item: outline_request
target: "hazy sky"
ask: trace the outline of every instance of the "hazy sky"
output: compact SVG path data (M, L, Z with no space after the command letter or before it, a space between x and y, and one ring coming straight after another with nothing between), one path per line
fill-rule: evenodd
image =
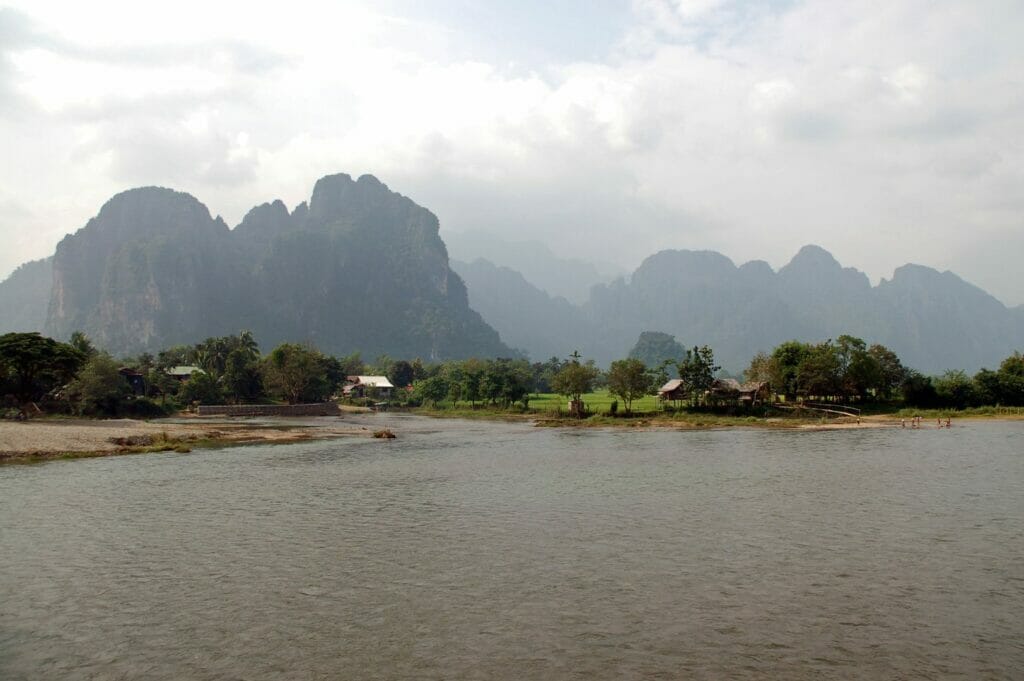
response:
M468 0L252 3L49 2L34 0L0 8L0 131L4 149L0 180L0 278L26 260L50 255L62 235L79 229L113 193L135 186L161 184L192 193L233 226L255 204L281 197L290 207L307 198L317 177L334 172L369 173L438 214L443 233L481 230L546 242L557 252L635 267L643 257L663 248L716 249L737 262L760 257L779 268L805 243L817 243L877 280L908 261L954 271L1012 305L1024 302L1024 4L1020 0L943 2L939 0L729 2L714 0L472 2Z

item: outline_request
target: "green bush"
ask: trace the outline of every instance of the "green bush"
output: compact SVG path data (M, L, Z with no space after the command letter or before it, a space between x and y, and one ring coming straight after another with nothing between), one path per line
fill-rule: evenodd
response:
M127 401L123 403L123 412L128 415L145 418L156 418L166 416L168 411L158 403L148 398L140 397L135 399Z

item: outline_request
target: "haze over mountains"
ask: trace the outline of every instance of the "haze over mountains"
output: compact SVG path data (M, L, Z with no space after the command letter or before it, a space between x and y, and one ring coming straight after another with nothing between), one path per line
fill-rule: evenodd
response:
M487 232L469 232L465 233L445 233L444 238L452 260L467 263L479 258L518 272L529 282L553 296L560 296L575 304L582 304L588 300L591 286L600 283L606 283L627 273L612 264L597 264L575 258L562 258L553 253L545 244L537 241L518 241Z
M891 347L907 365L932 374L953 368L974 371L983 366L993 366L1024 344L1024 306L1010 309L991 296L953 274L908 264L873 288L865 274L840 265L826 250L808 245L777 272L760 260L738 266L719 252L668 250L649 256L629 278L595 286L587 302L578 307L538 289L512 271L480 259L470 263L452 263L468 285L471 305L511 344L536 357L563 356L573 348L602 364L624 357L643 330L672 333L685 346L711 344L722 367L734 372L743 370L756 352L766 351L787 340L821 341L847 333ZM546 320L542 330L528 327L528 319Z
M0 284L0 332L38 330L62 339L81 329L101 347L120 355L150 351L250 328L266 350L283 341L310 341L329 353L433 359L510 355L515 347L535 360L566 356L575 349L602 365L626 356L644 330L673 334L684 346L711 344L724 369L741 372L754 354L791 339L818 341L848 333L891 347L910 366L929 373L994 365L1024 345L1024 307L1010 308L952 273L906 264L876 287L857 269L842 267L826 250L808 245L777 272L760 260L739 265L712 251L665 250L650 256L627 278L608 280L606 271L585 262L558 258L540 244L464 235L453 237L463 261L450 260L434 214L367 175L356 180L342 173L319 179L309 200L290 211L280 200L255 207L233 231L191 195L149 186L113 196L84 228L63 239L52 258L26 263ZM485 252L504 266L478 256Z

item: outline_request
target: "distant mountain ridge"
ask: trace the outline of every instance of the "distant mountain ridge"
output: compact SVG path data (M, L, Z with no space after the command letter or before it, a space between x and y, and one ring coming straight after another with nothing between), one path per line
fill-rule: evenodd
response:
M135 354L250 328L266 350L283 341L311 342L334 355L358 351L437 360L462 357L508 355L511 351L469 305L463 281L449 268L446 248L438 235L438 220L431 212L365 174L356 181L342 173L319 179L309 200L290 213L280 200L255 207L233 231L191 195L156 187L132 189L112 197L86 226L61 241L52 259L52 285L45 298L43 332L58 338L68 338L73 331L82 330L100 347L117 354ZM34 293L41 299L42 265L25 266L0 286L0 301L16 296L36 268ZM29 330L40 318L22 313L23 330ZM9 315L0 307L0 319Z
M932 374L953 368L974 371L983 366L993 367L1012 352L1024 348L1024 306L1010 309L988 294L951 273L916 265L899 267L891 278L874 287L861 271L842 267L828 251L814 245L802 248L787 265L775 272L766 262L752 261L737 267L729 258L712 251L665 250L648 257L629 278L593 287L589 301L572 311L553 304L547 310L536 310L537 319L557 316L573 325L560 339L547 334L543 345L519 345L536 359L544 357L561 342L561 357L576 349L603 364L626 356L642 331L659 331L674 335L684 346L711 344L723 368L741 372L754 354L790 339L818 341L849 333L890 347L910 366ZM500 331L514 324L522 340L534 333L523 320L521 300L537 307L545 302L505 273L500 296L478 297L475 292L492 286L486 267L461 270L469 288L471 305Z
M610 281L623 272L612 265L598 265L579 259L558 257L545 244L535 241L518 241L482 231L459 233L449 233L445 235L445 240L453 260L468 263L481 260L519 272L534 287L554 298L563 298L574 304L583 304L588 298L592 286Z
M469 293L472 309L503 310L502 314L495 315L496 329L506 343L531 355L534 360L543 360L553 356L560 357L566 355L566 339L574 336L587 327L587 321L582 309L561 297L554 297L530 283L519 272L506 267L500 267L484 259L476 259L471 264L452 259L451 266L464 280L475 282ZM508 305L510 295L514 296L515 305Z
M540 360L578 350L603 365L626 356L642 331L668 333L684 346L710 344L725 369L741 372L754 354L790 339L817 341L848 333L891 347L910 366L929 373L994 366L1014 351L1024 349L1024 306L1010 308L952 273L907 264L874 287L861 271L843 266L823 248L806 245L778 272L761 260L738 265L713 251L664 250L649 256L629 277L591 286L582 304L554 295L515 269L480 259L450 262L435 215L371 177L340 174L319 179L309 200L291 211L279 200L255 206L233 231L193 196L160 187L132 189L111 198L83 228L60 242L53 257L24 264L0 284L0 332L37 329L66 340L74 330L83 330L100 346L120 355L158 349L250 328L266 349L284 341L308 341L335 355L358 351L428 359L509 355L511 345ZM560 268L567 262L539 250L535 269ZM567 266L571 278L588 279L597 268Z

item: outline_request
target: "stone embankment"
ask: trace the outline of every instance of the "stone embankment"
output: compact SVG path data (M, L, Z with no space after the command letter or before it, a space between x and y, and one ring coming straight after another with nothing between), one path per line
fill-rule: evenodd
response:
M262 417L277 416L338 416L340 412L339 406L335 403L318 403L314 404L282 405L202 405L197 407L197 415L202 416Z

